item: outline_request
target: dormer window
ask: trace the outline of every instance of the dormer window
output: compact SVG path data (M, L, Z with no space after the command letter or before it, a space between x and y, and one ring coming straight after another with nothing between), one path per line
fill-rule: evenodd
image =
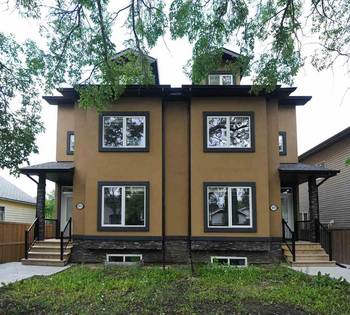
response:
M234 83L232 74L209 74L208 79L208 84L211 85L233 85Z

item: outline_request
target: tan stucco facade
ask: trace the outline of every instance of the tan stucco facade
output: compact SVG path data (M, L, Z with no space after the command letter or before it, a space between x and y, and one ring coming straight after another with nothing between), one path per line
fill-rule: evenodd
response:
M297 150L295 106L279 106L277 100L267 100L263 97L230 97L192 98L190 103L191 129L191 141L189 145L189 103L185 101L164 101L163 106L161 97L121 98L118 103L111 106L104 111L132 112L140 111L149 113L150 120L149 133L149 152L99 152L99 115L94 109L83 110L76 106L58 106L57 160L62 161L74 160L75 166L73 193L73 205L82 202L86 206L82 211L73 207L73 234L95 236L162 236L162 130L164 131L165 183L165 231L167 236L186 236L188 232L189 198L189 178L191 174L191 222L192 236L229 237L281 237L280 185L278 167L281 162L297 162ZM254 182L256 186L256 232L204 232L204 209L203 182ZM97 184L101 181L147 181L150 185L149 231L98 231L98 193ZM253 112L255 119L255 152L235 153L203 152L203 115L204 111L216 111ZM287 156L280 156L278 150L278 131L287 131ZM75 155L66 155L66 131L75 131ZM279 210L272 212L270 208L271 204L276 204ZM164 111L164 126L162 126L162 107ZM189 162L189 152L192 158Z

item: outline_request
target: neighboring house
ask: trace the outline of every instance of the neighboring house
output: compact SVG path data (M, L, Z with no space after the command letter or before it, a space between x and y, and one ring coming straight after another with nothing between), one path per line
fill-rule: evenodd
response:
M30 196L2 177L0 177L0 221L10 222L27 223L32 223L35 218L36 210L36 200Z
M77 105L79 93L71 87L58 89L62 96L44 96L47 103L57 106L58 113L57 132L57 161L22 168L22 174L39 176L38 191L38 240L44 240L43 200L46 178L56 183L58 198L58 218L61 229L69 226L72 218L73 250L71 260L78 262L128 261L141 259L145 262L187 262L190 256L196 262L210 262L218 256L229 256L227 262L235 264L277 262L282 258L282 215L292 229L297 205L296 191L299 184L308 181L312 195L317 198L316 178L334 176L338 171L298 163L296 127L296 106L307 104L311 96L289 96L297 89L277 87L273 93L252 94L250 85L240 85L241 74L228 72L224 66L235 62L238 54L225 49L223 55L223 67L208 75L208 81L200 85L184 85L178 88L156 84L148 86L127 86L122 98L99 113L92 109L84 110ZM156 81L158 77L157 60L149 57ZM316 237L315 226L311 225L310 232L312 239ZM317 211L317 204L313 201L310 205L311 211Z
M345 165L346 160L350 158L350 127L349 127L312 148L306 152L299 156L299 161L305 163L319 165L329 168L341 170L338 176L331 178L321 185L319 189L319 203L320 221L324 223L332 223L332 228L350 228L350 166ZM299 209L301 218L307 219L309 217L308 204L309 200L307 188L304 183L299 189L299 199L300 205Z

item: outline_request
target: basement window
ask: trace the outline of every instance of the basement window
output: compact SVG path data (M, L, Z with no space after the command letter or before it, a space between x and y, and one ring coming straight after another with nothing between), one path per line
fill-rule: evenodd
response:
M141 262L142 260L142 255L140 254L107 254L106 257L106 261L107 263L116 264L136 264Z
M247 262L247 258L245 257L238 257L220 256L211 256L211 263L214 264L219 265L223 265L239 267L245 267L248 265Z

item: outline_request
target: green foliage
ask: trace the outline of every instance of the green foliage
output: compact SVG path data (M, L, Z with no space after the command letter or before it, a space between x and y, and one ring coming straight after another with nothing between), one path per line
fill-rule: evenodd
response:
M54 217L55 210L56 206L55 192L54 190L48 193L47 192L45 203L45 218L49 219L53 219Z
M346 165L350 166L350 158L348 159L347 159L345 163L346 163Z
M0 289L0 309L7 314L109 314L139 313L146 314L248 314L285 314L289 313L304 314L350 314L349 296L350 292L350 285L344 281L331 279L326 276L308 276L282 266L237 268L217 266L196 266L196 275L192 276L188 267L173 267L163 270L159 267L131 267L75 266L64 272L48 277L37 277L12 284Z

